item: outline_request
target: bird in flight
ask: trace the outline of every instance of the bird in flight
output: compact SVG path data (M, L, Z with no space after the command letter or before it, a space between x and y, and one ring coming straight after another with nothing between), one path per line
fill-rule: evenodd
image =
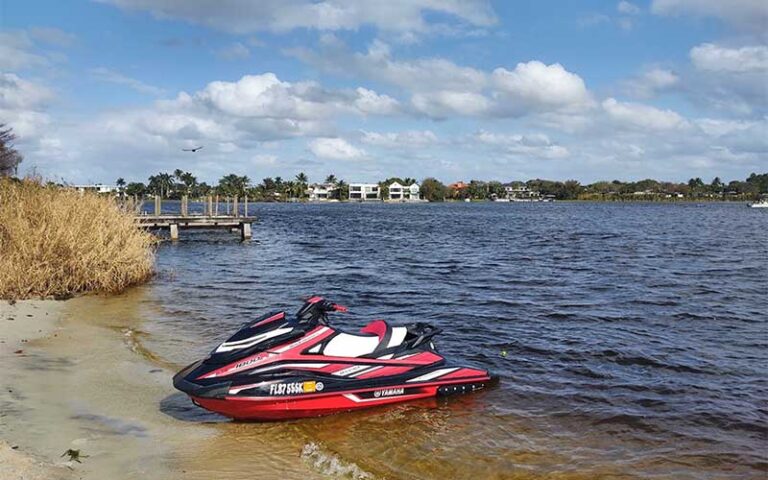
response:
M198 147L187 149L182 149L182 151L189 152L196 152L201 149L205 147L203 146L198 146Z

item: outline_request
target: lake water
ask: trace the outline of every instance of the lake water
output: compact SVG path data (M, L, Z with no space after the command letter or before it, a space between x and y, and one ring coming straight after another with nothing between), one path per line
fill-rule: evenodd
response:
M353 330L378 317L396 323L427 321L445 329L437 340L438 349L452 359L492 370L502 378L498 388L431 404L408 405L277 424L221 424L221 434L208 445L228 472L255 472L247 453L261 435L290 446L299 437L302 449L287 449L297 462L308 462L331 476L394 478L660 478L688 479L765 478L768 464L768 213L738 205L557 203L549 204L451 204L257 204L249 207L259 218L252 242L240 243L234 233L182 231L180 243L164 243L158 251L159 278L142 288L152 300L142 328L148 333L143 345L164 360L180 366L201 357L244 322L276 307L294 311L306 296L317 293L350 307L350 313L331 318L336 326ZM205 414L180 395L169 398L160 408L180 421L212 423L220 418Z

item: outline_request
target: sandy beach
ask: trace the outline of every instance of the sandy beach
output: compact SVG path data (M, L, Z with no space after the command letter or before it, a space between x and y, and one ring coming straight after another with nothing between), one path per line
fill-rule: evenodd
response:
M13 357L24 355L24 350L30 342L51 335L55 327L59 306L55 301L23 301L12 304L0 302L0 359L4 366L15 362ZM21 449L19 445L10 442L12 436L6 431L7 417L14 414L14 404L22 402L22 396L6 378L4 372L2 378L2 390L0 394L0 430L0 465L7 479L62 479L73 478L72 472L65 465L64 461L54 462L41 456L32 449Z

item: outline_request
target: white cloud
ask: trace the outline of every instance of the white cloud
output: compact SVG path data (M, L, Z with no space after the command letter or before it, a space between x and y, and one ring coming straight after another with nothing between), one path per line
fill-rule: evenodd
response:
M768 72L768 46L761 45L753 46L745 46L737 48L731 48L710 43L706 43L690 49L690 57L693 64L699 70L718 72L740 73L757 72Z
M52 91L46 87L37 83L22 79L15 74L9 73L0 73L0 108L9 109L22 109L35 110L47 104L53 97Z
M653 0L651 11L656 14L665 15L690 15L719 18L735 26L759 33L763 35L768 24L768 10L764 0Z
M518 63L514 70L510 71L503 68L495 69L492 76L493 84L499 93L499 107L504 111L524 111L528 110L541 111L574 108L583 108L592 105L592 100L583 80L577 75L568 71L560 64L547 65L538 61L531 61L527 63Z
M570 153L567 148L556 144L551 141L547 135L543 134L503 134L490 132L481 130L471 137L475 142L495 147L507 154L514 156L522 156L528 158L557 159L562 159L568 157Z
M271 166L276 165L278 158L276 155L266 154L256 154L251 159L251 164L258 166Z
M419 112L427 115L433 118L442 119L455 115L472 116L479 116L484 115L490 110L491 102L483 94L472 92L443 90L429 93L418 93L414 95L411 100L413 107Z
M629 93L635 96L643 98L648 98L653 97L656 93L666 91L672 89L680 84L680 77L675 73L667 69L658 67L654 67L646 70L637 77L626 82L626 86Z
M222 0L212 4L204 0L100 0L127 9L147 10L159 18L177 18L233 33L244 34L263 30L286 31L298 28L309 28L321 30L356 30L369 24L382 30L405 32L409 31L422 32L428 30L428 24L424 17L426 13L436 12L452 16L457 20L476 26L489 26L496 22L495 15L487 0L402 0L395 2L362 2L355 0L325 0L321 1L305 0Z
M704 133L711 136L718 137L736 132L749 130L758 126L761 122L739 120L702 118L697 120L695 123ZM768 124L768 120L762 120L762 128L766 128ZM768 139L768 131L762 136Z
M126 86L140 93L156 96L161 96L164 92L161 88L147 84L137 79L126 76L117 71L104 67L98 67L90 70L91 76L97 80L110 83Z
M438 137L431 130L409 130L401 132L376 132L362 131L361 141L367 144L387 148L402 148L425 147L438 142Z
M0 31L0 70L17 72L24 69L46 67L61 61L64 57L61 52L44 51L40 48L41 44L51 47L67 47L72 45L76 38L73 34L54 28L35 27L25 30L14 30Z
M457 91L481 91L487 83L486 73L470 67L462 67L448 60L440 58L425 58L413 60L397 60L393 58L389 45L377 39L370 44L366 52L351 52L335 35L327 34L321 37L321 49L317 51L302 48L286 50L286 53L322 70L338 74L357 75L384 82L412 91L452 90Z
M360 112L366 114L390 115L398 112L399 108L399 102L393 98L382 94L378 94L374 91L360 87L356 89L357 98L353 101L355 106Z
M621 0L617 5L617 11L623 14L630 15L637 15L641 13L641 9L636 5L625 0Z
M246 46L239 42L235 42L235 43L219 49L215 51L216 55L220 58L224 60L242 60L246 59L250 56L251 52Z
M366 152L352 145L342 138L317 138L308 143L308 149L316 156L320 158L334 160L355 160L360 159L366 156Z
M43 66L48 64L49 60L43 56L32 52L34 45L29 36L24 32L0 32L0 69L5 70L19 70L25 68Z
M421 58L409 60L400 60L393 57L389 45L379 40L373 41L365 52L352 52L336 36L328 34L321 38L321 48L317 51L302 48L286 50L286 53L322 70L330 73L365 77L401 88L411 95L411 105L414 112L438 119L446 118L454 115L475 116L518 116L534 113L559 110L575 110L589 108L594 103L582 79L559 64L546 65L538 61L519 63L512 71L498 67L492 74L475 68L463 66L442 58Z
M272 72L259 75L246 75L236 82L216 81L209 83L204 89L191 96L181 94L177 100L178 104L198 103L209 107L224 114L243 117L275 119L286 118L298 120L310 120L327 118L335 113L386 114L394 113L397 107L396 100L368 89L360 88L352 92L327 90L314 82L299 82L293 83L281 81Z
M738 115L765 114L768 109L768 91L765 80L768 76L768 47L761 45L730 47L709 43L705 43L692 48L690 52L691 62L698 73L685 80L685 91L694 101L710 110L721 110Z
M49 122L49 117L45 110L54 96L52 91L43 85L23 79L12 73L0 73L0 118L2 122L13 128L20 142L32 141L40 137L44 132L44 128Z
M662 110L655 107L638 103L620 102L611 97L602 102L603 109L613 121L620 125L647 130L676 130L684 128L688 125L687 121L677 113L671 110Z

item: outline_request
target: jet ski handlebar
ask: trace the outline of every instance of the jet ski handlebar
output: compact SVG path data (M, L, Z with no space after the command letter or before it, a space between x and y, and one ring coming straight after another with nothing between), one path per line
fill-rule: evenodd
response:
M334 303L318 296L314 296L309 298L296 315L298 322L309 321L309 322L318 321L323 324L327 324L327 314L330 312L339 312L344 313L348 312L348 307Z

